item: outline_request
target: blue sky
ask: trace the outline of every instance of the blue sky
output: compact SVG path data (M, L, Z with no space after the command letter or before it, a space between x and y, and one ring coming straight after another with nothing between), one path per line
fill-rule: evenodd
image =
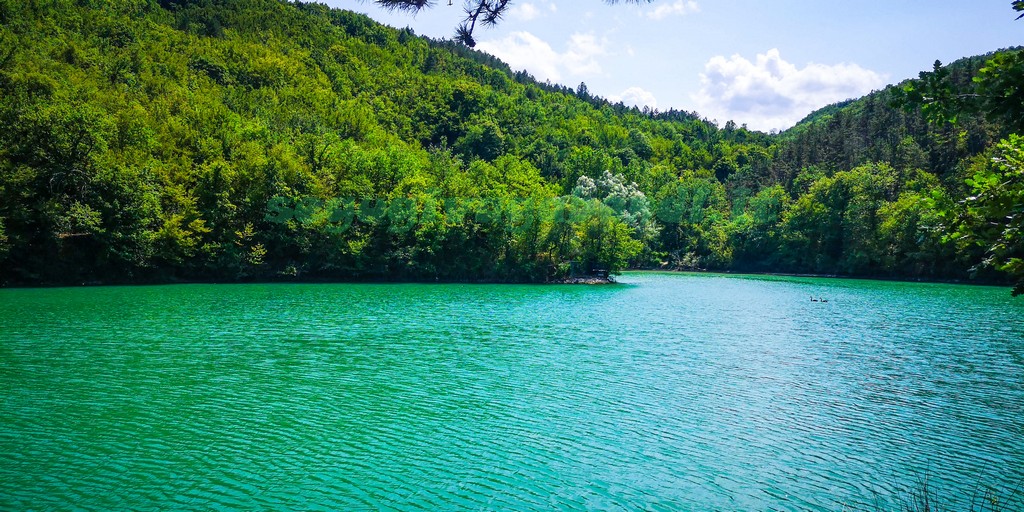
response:
M598 0L513 0L511 12L497 27L476 29L477 48L500 57L515 69L525 69L537 78L574 87L584 81L591 93L630 104L695 111L721 124L730 119L758 130L786 129L814 109L913 77L939 59L944 62L1024 43L1024 20L1016 21L1009 0L759 0L656 0L650 3L609 5ZM326 4L365 13L383 23L397 27L410 26L417 34L450 38L462 17L461 0L438 0L437 5L417 14L387 13L370 2L331 0Z

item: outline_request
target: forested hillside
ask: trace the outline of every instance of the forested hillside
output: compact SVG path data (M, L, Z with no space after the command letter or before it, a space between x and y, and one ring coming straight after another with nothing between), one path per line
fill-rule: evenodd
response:
M639 111L593 97L585 89L543 84L481 52L382 26L364 16L319 5L263 0L0 1L0 284L271 279L373 279L547 282L598 269L614 271L633 266L806 272L910 278L963 278L983 257L985 248L969 238L948 242L948 210L969 190L963 179L991 166L994 145L1009 129L983 115L965 116L957 126L927 124L921 114L894 108L887 90L832 108L777 136L708 123L695 113ZM979 58L955 66L967 82L984 60Z
M802 170L812 167L847 171L869 162L887 162L896 167L922 169L941 178L946 185L959 188L964 185L962 176L956 174L962 161L985 150L1007 134L1003 124L990 122L980 113L963 113L956 123L928 123L919 111L907 111L898 107L901 88L895 85L860 98L821 109L781 136L777 142L778 149L774 167L780 179L792 179ZM991 55L966 58L945 66L958 89L966 90Z

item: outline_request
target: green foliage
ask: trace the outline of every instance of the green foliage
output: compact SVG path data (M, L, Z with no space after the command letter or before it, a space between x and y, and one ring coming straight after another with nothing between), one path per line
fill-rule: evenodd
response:
M645 194L641 191L636 183L627 182L622 175L616 175L606 170L596 182L588 176L581 176L577 182L577 186L573 190L573 195L585 199L597 199L610 208L621 221L631 228L634 234L641 240L648 240L657 234L657 230L650 204Z
M783 214L790 208L790 197L781 186L775 185L761 190L748 201L743 212L735 218L730 229L730 245L734 248L736 261L738 265L759 269L777 268L780 264L781 248L781 223Z
M918 171L899 172L884 164L863 166L816 180L782 215L781 232L784 242L778 251L781 266L797 270L808 269L819 272L866 275L929 276L943 275L951 270L942 266L953 257L944 250L935 231L937 216L932 196L943 193L934 176Z
M4 219L0 218L0 259L4 258L9 250L8 239L4 231L4 225L3 220Z
M921 72L918 79L909 81L895 91L893 102L908 109L920 109L926 120L934 124L959 124L962 115L984 114L990 121L999 123L1015 133L1024 128L1024 93L1018 85L1024 80L1024 50L1017 49L997 52L991 55L972 75L970 82L965 81L956 66L944 66L937 60L931 72Z
M952 230L948 237L962 243L979 245L985 248L985 257L981 265L994 268L1012 276L1016 283L1013 293L1019 295L1024 292L1024 136L1012 135L997 145L988 161L974 168L974 176L967 181L971 189L971 195L946 212Z
M980 108L988 118L999 121L1016 133L1024 132L1024 90L1021 86L1024 81L1024 50L1008 52L1000 52L987 61L974 80L977 85L977 93L980 100Z
M966 92L962 93L956 90L950 80L950 69L943 66L941 61L935 60L932 72L920 72L918 80L907 82L899 92L898 101L911 105L919 106L926 119L930 122L938 124L950 123L955 125L961 112L973 103L973 95Z
M469 159L478 158L488 161L493 161L502 153L504 144L504 135L499 127L489 120L485 120L484 122L471 126L455 145L456 150Z
M928 125L921 114L891 108L893 89L830 108L776 137L728 124L721 130L691 112L641 110L611 103L580 88L541 83L485 54L448 41L434 41L380 25L364 16L319 5L261 0L238 1L86 2L58 0L0 13L0 283L48 283L274 279L356 279L552 281L577 273L664 264L671 267L776 270L913 277L961 277L984 246L994 267L1019 272L1016 231L987 231L980 219L1005 213L996 207L1006 194L991 178L1010 172L976 157L1023 117L1010 85L1020 82L1020 54L1011 52L938 69L927 78L936 88L949 81L1003 100L975 113L964 102L958 127ZM968 188L976 189L957 225L959 245L942 245L938 226L952 222L939 212ZM1016 169L1015 152L1002 148L997 156Z
M1024 264L1021 260L1019 232L1021 201L1020 162L1016 155L1020 134L1024 128L1024 93L1019 85L1024 82L1024 49L995 52L976 73L969 87L950 76L950 70L936 62L934 72L921 74L920 80L909 82L895 99L907 109L920 108L932 123L958 123L958 113L981 114L990 122L1000 124L1011 137L999 143L993 163L972 167L973 174L965 180L970 189L969 196L954 208L948 208L942 213L952 231L948 239L960 241L962 247L974 245L985 247L984 257L973 269L994 268L1007 274L1016 281L1014 295L1024 294ZM1012 6L1015 11L1024 11L1024 3L1013 1Z
M732 261L732 248L728 244L727 223L729 216L729 207L724 186L713 178L687 173L684 177L661 188L657 194L657 217L665 226L661 234L662 245L673 257L677 266L696 268L726 268Z

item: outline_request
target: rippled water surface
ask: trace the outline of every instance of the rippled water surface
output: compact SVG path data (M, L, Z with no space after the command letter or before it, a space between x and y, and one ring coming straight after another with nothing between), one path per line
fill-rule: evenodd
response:
M941 499L960 499L984 484L1009 489L1024 477L1024 301L999 288L818 279L629 273L615 286L398 285L271 284L0 290L0 509L104 510L203 509L324 510L386 509L611 510L847 510L892 499L923 478Z

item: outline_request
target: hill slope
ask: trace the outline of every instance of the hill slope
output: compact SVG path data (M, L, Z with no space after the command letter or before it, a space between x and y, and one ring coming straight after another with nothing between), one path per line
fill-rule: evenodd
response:
M966 135L927 128L918 116L880 107L882 99L869 96L775 137L730 127L721 130L692 113L636 111L561 86L539 83L483 53L378 25L367 17L318 5L261 0L119 1L96 4L59 0L18 5L0 0L0 282L12 284L260 279L382 279L548 281L593 270L643 266L752 269L918 277L963 277L976 250L941 245L932 197L959 193L949 175L993 141L991 126L967 126Z

